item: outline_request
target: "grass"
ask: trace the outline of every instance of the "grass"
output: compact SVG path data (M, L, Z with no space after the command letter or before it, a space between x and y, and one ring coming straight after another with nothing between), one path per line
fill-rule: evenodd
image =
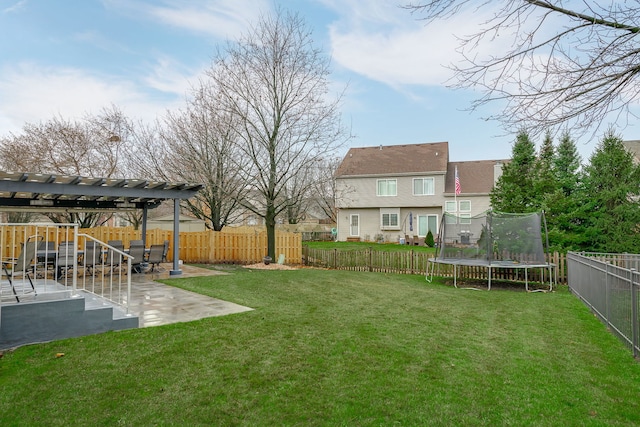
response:
M306 241L302 244L315 249L331 250L335 249L343 251L365 251L369 249L377 251L393 252L410 251L431 253L435 253L435 248L431 248L424 246L416 246L402 245L395 243L382 243L382 244L371 242L344 242L322 241Z
M227 276L174 279L167 283L255 308L251 312L172 325L110 333L18 348L0 358L0 425L404 425L570 425L640 425L640 367L627 349L565 288L550 294L503 291L480 292L427 283L421 276L302 269L294 271L231 270Z

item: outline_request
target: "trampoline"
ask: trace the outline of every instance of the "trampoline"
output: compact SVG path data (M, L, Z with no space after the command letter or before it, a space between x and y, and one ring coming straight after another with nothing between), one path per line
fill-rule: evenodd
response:
M435 257L428 260L426 279L431 283L436 265L444 264L453 266L454 285L456 288L459 266L475 266L487 269L488 289L491 290L492 272L497 269L515 269L524 271L525 289L529 292L529 269L543 269L549 272L549 291L553 290L553 269L556 265L546 262L548 246L546 223L543 212L516 214L488 211L475 217L463 217L445 213L440 226L438 246Z

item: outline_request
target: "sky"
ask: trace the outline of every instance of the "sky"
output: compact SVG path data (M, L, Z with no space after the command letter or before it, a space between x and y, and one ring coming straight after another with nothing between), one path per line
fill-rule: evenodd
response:
M482 119L502 108L494 103L478 113L468 111L471 102L481 95L472 91L447 88L446 82L452 76L446 66L458 60L456 35L468 34L482 17L477 14L460 16L453 21L426 23L399 6L408 0L201 0L0 0L0 136L19 133L24 124L44 122L56 116L74 120L116 104L129 118L150 122L172 110L184 107L190 89L210 66L218 49L245 33L262 15L280 7L303 17L311 29L315 43L331 60L331 88L337 93L343 90L342 118L355 137L338 155L345 155L346 148L448 141L450 161L505 159L510 157L515 134L507 135L498 123ZM578 141L578 148L584 160L591 155L597 141ZM625 139L639 139L630 130L623 135Z

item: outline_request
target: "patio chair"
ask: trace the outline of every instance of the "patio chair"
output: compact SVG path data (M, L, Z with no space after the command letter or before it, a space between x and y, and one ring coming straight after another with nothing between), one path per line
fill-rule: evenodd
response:
M56 254L55 241L46 241L44 240L40 242L37 251L37 277L46 277L49 268L55 268L56 260Z
M82 263L85 269L85 273L94 274L95 268L98 266L102 265L102 253L101 246L98 242L92 241L87 241L85 244L84 254L82 259Z
M109 249L106 256L106 262L110 269L112 274L114 271L119 273L122 263L122 254L118 253L111 249ZM124 253L124 248L123 244L121 240L109 240L108 245Z
M56 266L56 270L55 279L56 281L63 276L68 276L69 270L73 268L77 261L74 257L74 242L70 241L66 241L64 242L60 242L58 246Z
M130 240L129 247L130 245L130 249L131 248L135 246L140 246L144 247L144 243L143 240L137 239L135 240Z
M37 295L32 279L29 272L33 267L33 263L37 256L37 249L40 243L40 240L33 240L29 239L23 246L18 258L14 259L7 259L2 261L2 270L7 277L12 291L17 302L21 302L15 288L15 280L18 275L22 275L23 279L26 277L34 293Z
M163 251L162 258L162 262L167 262L167 258L169 246L169 240L164 240L163 245L164 246Z
M138 273L142 273L143 271L145 260L145 250L144 246L140 245L132 245L129 250L129 255L132 256L132 272Z
M151 265L151 269L147 270L147 272L153 272L160 263L163 262L164 244L154 244L156 245L151 245L147 261Z

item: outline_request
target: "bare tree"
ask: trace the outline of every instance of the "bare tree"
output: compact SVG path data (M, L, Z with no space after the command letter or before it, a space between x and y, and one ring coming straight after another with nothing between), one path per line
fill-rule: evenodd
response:
M427 0L404 6L428 22L438 19L446 19L473 9L479 14L488 9L494 11L493 17L484 23L478 32L461 38L460 51L463 57L463 64L452 66L455 74L453 86L480 89L485 93L471 105L472 110L496 100L502 100L507 103L503 111L488 118L500 120L507 129L526 127L533 136L543 133L550 127L555 129L572 125L572 129L596 133L605 122L613 119L626 122L635 117L630 108L637 104L640 88L638 83L640 56L638 41L640 34L640 8L636 2L590 1L571 2L531 0ZM506 38L512 39L512 48L499 53L492 49L490 54L483 56L481 46Z
M298 204L307 193L307 185L297 185L294 181L304 175L316 160L332 152L349 137L341 123L338 109L341 96L333 100L329 99L329 61L313 44L310 32L301 18L278 10L275 15L262 17L256 26L237 42L227 44L225 51L220 53L207 73L220 90L220 109L234 117L232 123L242 154L238 166L253 197L243 202L246 208L265 219L268 241L268 255L275 258L275 229L276 217L290 207Z
M319 163L316 172L314 182L313 195L314 203L324 215L334 223L337 221L336 199L338 196L338 191L336 186L335 173L342 159L335 157L322 159Z
M242 180L241 171L237 165L241 163L235 139L236 135L232 121L238 119L229 113L219 109L219 93L213 81L203 81L193 92L193 96L185 110L177 113L168 113L166 120L167 128L163 136L166 150L164 155L165 161L164 169L171 178L186 181L203 183L204 187L195 197L186 201L186 208L198 218L204 220L207 227L219 232L224 226L236 221L243 212L239 209L241 200L247 190Z
M114 177L120 174L120 162L129 121L116 107L102 110L97 116L87 114L82 120L71 121L60 117L55 117L44 123L26 123L20 134L12 134L0 140L0 150L1 166L7 169L32 172L100 177ZM52 221L78 223L84 228L102 224L109 217L100 213L72 212L50 212L46 214Z

